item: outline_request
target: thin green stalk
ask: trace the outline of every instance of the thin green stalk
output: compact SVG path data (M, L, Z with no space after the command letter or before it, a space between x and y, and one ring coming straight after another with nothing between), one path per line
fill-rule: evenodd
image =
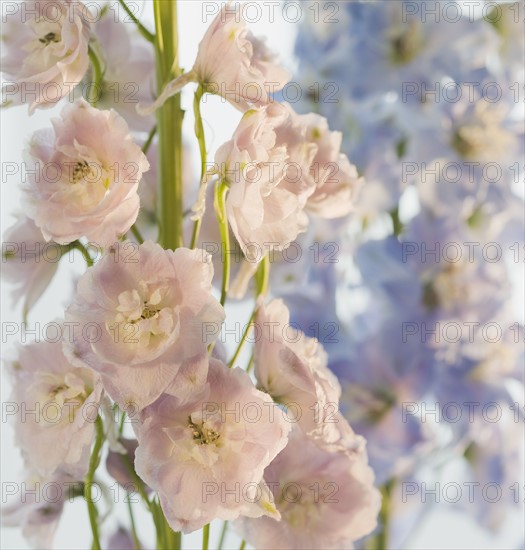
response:
M167 550L180 550L181 546L181 541L182 537L181 532L176 532L172 530L170 526L166 522L167 528L166 526L167 536Z
M89 517L93 538L93 550L101 550L98 526L98 514L96 505L92 497L92 490L94 475L100 461L100 454L104 439L104 432L103 423L101 417L97 416L95 423L96 437L95 442L90 459L88 472L85 479L84 495L87 505Z
M155 523L155 512L154 503L150 501L145 490L144 484L141 478L137 474L135 470L134 465L132 464L128 455L124 454L122 457L132 481L134 487L142 498L148 509L152 515Z
M219 224L221 238L223 261L222 263L223 267L221 293L220 303L224 306L226 300L229 287L230 269L230 247L229 228L226 213L226 196L229 189L227 183L224 181L216 183L214 206Z
M137 534L134 516L133 512L132 505L130 498L128 496L127 502L130 520L131 528L132 535L134 543L134 546L136 550L141 550L141 547L139 539Z
M126 413L123 411L121 411L121 415L118 432L119 438L122 437L123 432L125 425Z
M93 49L90 44L88 47L88 55L92 65L94 90L90 89L90 93L88 99L89 103L94 107L98 106L97 105L98 99L101 93L102 87L102 83L103 73L101 64L99 59L97 55Z
M136 225L133 225L131 228L131 232L138 242L139 244L143 244L144 243L144 239L140 231Z
M182 145L182 127L183 115L180 94L176 94L165 102L163 106L157 110L157 120L159 143L159 209L159 242L166 249L175 249L183 245L183 190L182 167L183 162ZM154 13L156 30L155 43L156 58L157 88L158 94L163 89L166 83L180 75L178 52L178 40L177 1L154 0Z
M396 479L391 479L384 484L380 489L382 494L382 499L381 508L379 514L379 531L367 540L365 544L366 550L388 550L389 546L389 530L392 511L392 506L391 497L396 483Z
M399 214L399 207L397 207L391 211L390 214L393 226L393 232L395 236L400 236L403 231L404 227L404 226L400 219Z
M74 250L78 250L82 255L86 263L87 267L91 267L95 264L87 249L80 241L75 241L63 247L64 252L68 252Z
M231 368L234 366L238 358L246 340L255 318L257 306L255 306L248 322L244 329L241 339L237 347L231 360L228 364L228 367Z
M202 116L200 106L204 90L203 86L199 84L195 94L193 103L195 123L194 131L198 141L201 160L201 165L200 186L206 185L205 181L207 166L206 168L207 159L207 155L205 134ZM194 249L197 243L202 221L202 217L200 217L195 221L194 225L190 249Z
M136 25L140 34L148 41L151 43L155 43L155 36L149 31L145 28L131 11L127 5L124 0L119 0L120 5L122 6L124 10L130 18Z
M228 365L231 369L237 360L243 347L255 318L257 311L257 300L259 296L263 296L267 293L269 285L270 263L268 254L263 259L258 267L255 277L256 283L256 303L249 320L244 329L241 339L231 360Z
M239 550L244 550L246 545L246 541L243 539L239 548Z
M256 297L263 296L267 294L269 286L270 266L270 262L269 255L265 255L260 264L256 273L256 281L257 285L256 292Z
M209 546L210 525L211 524L206 524L203 528L203 533L202 550L208 550Z
M145 155L148 152L155 135L156 135L157 131L157 126L155 125L149 133L147 138L146 141L142 147L142 151Z
M224 521L223 524L222 528L218 545L218 550L222 550L228 528L228 521Z
M252 353L249 360L248 364L246 368L246 373L250 373L252 368L253 368L254 362L254 354L252 351Z
M156 531L156 546L157 550L165 550L166 548L164 537L165 530L164 529L164 520L161 508L160 508L155 499L151 503L151 509Z

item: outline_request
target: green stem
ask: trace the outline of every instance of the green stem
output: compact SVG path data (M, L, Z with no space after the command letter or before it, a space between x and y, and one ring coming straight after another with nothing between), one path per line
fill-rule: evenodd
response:
M88 47L88 54L92 65L94 90L90 90L90 94L88 98L89 103L94 107L98 106L97 105L98 99L101 94L103 73L101 64L99 58L93 49L90 44Z
M181 98L179 93L167 100L163 106L157 110L157 121L159 142L159 242L164 248L175 249L182 246L183 228L182 132L183 112L181 108ZM178 56L177 1L154 0L154 12L156 29L155 46L156 53L157 87L158 94L163 89L166 83L180 75L179 61Z
M156 513L155 506L148 498L142 479L138 475L135 470L134 466L131 461L128 455L122 455L124 462L132 480L133 485L143 500L153 517L155 524L156 520L155 513Z
M181 549L182 539L182 533L180 532L176 532L170 529L170 544L168 548L171 550L179 550Z
M223 524L222 528L218 545L218 550L222 550L228 528L228 521L224 521Z
M140 542L136 531L136 527L135 522L132 506L132 504L129 495L128 498L128 502L127 502L130 520L131 528L132 535L134 543L134 546L136 550L140 550L141 548Z
M231 369L237 360L240 353L249 333L251 327L255 319L257 311L257 300L259 296L263 296L267 293L269 285L270 262L267 254L261 262L255 275L256 285L256 302L250 318L244 329L241 339L231 360L228 365Z
M254 353L252 352L246 369L246 373L250 373L252 368L253 368L254 362Z
M239 550L244 550L246 545L246 541L243 539L239 548Z
M119 0L120 5L121 5L126 13L130 18L136 25L140 34L148 41L151 43L155 43L155 36L149 31L145 28L131 11L127 5L124 0Z
M157 550L165 550L166 545L164 539L164 520L161 508L154 499L150 504L156 531L156 546Z
M104 439L104 432L103 423L101 417L98 415L95 422L96 436L95 442L90 459L88 472L85 479L84 493L84 497L87 503L89 517L93 538L93 550L101 550L98 528L98 514L96 506L92 496L92 490L94 475L100 461L100 453Z
M150 132L147 137L146 141L142 147L142 151L145 155L148 152L155 135L156 135L157 131L157 126L155 125Z
M396 481L395 479L391 479L384 484L380 489L382 494L382 502L379 514L379 522L380 520L379 530L376 534L368 539L365 544L366 550L388 550L389 546L389 529L392 510L391 501L392 493L395 487Z
M265 255L260 264L256 273L256 282L257 286L256 291L256 297L263 296L267 294L269 287L270 263L269 255Z
M165 550L180 550L181 546L181 533L173 531L171 527L166 520L162 514L164 520L165 538Z
M131 228L131 232L138 242L139 244L143 244L144 243L144 239L142 236L142 235L136 225L133 225Z
M64 253L69 252L74 250L78 250L82 255L88 267L91 267L95 264L89 253L86 247L79 241L75 241L67 245L64 245L63 249Z
M390 214L393 226L393 232L395 236L400 236L403 231L404 227L403 224L400 219L399 214L399 208L397 207L391 211Z
M203 528L203 533L202 550L208 550L209 546L210 525L211 524L206 524Z
M228 364L228 367L231 368L234 366L239 356L254 321L256 313L257 307L256 305L253 310L250 318L247 324L244 329L241 339L231 360Z
M201 165L200 186L206 185L205 181L206 177L206 171L207 155L205 134L202 116L200 106L204 90L203 86L199 84L195 94L193 103L195 123L194 131L198 141L201 160ZM194 225L190 249L194 249L197 243L202 221L202 217L200 217L195 221Z
M223 261L222 263L223 267L221 293L220 303L224 306L229 288L230 268L230 247L229 228L226 213L226 196L229 189L227 184L224 180L222 183L218 182L216 184L214 205L218 220L220 232L222 249Z

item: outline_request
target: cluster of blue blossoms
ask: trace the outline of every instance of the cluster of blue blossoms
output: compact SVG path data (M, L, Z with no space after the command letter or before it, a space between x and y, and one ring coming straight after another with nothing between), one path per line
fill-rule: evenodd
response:
M524 435L524 347L522 279L525 259L524 192L524 52L523 3L512 2L365 1L338 3L337 22L312 16L299 30L296 48L301 81L321 83L302 106L326 117L332 127L345 133L345 152L366 180L353 217L331 249L325 247L298 287L282 289L297 324L307 333L320 339L329 353L330 366L342 382L344 411L355 430L367 438L369 457L379 483L390 498L390 522L402 513L408 483L440 479L443 466L452 463L461 468L463 479L500 489L499 498L463 498L456 502L492 531L504 526L508 510L524 502L509 488L522 482ZM333 227L314 227L307 238L315 240L320 233L328 241ZM428 509L419 494L416 516ZM402 545L403 529L393 526L399 540Z

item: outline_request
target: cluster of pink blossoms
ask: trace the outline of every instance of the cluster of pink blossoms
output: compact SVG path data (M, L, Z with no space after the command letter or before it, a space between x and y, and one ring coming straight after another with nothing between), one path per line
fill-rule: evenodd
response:
M49 129L37 131L29 141L26 157L33 170L23 190L25 212L8 235L12 248L4 256L8 277L18 273L19 297L25 294L28 311L54 275L56 264L20 269L28 261L21 254L23 244L54 245L60 256L81 249L92 265L85 242L96 243L102 255L81 278L61 321L62 340L24 345L9 364L13 382L13 402L30 404L40 412L31 422L19 415L16 434L28 471L42 479L79 483L93 479L91 452L105 437L112 457L131 454L130 466L147 491L154 491L170 528L188 534L218 519L235 522L236 529L256 548L345 548L374 529L381 500L367 462L364 439L354 433L339 411L341 387L330 370L321 344L297 331L289 332L289 312L281 300L268 301L266 288L260 290L253 322L263 330L253 349L254 376L226 360L217 338L226 315L223 305L213 295L213 260L204 250L181 247L171 251L150 240L135 242L141 191L149 162L136 141L142 141L146 117L194 81L207 93L222 94L244 114L231 139L217 150L214 169L203 177L194 210L197 219L203 216L207 184L213 177L226 191L224 216L246 259L252 260L250 246L255 243L263 251L283 250L307 228L310 215L329 219L349 215L362 180L341 149L341 133L330 131L325 119L315 114L297 115L289 105L276 103L266 91L268 81L281 90L290 78L261 41L248 32L241 8L225 4L204 36L193 69L167 84L150 107L141 106L125 120L126 112L115 105L107 111L80 98L65 107ZM89 57L106 54L107 78L117 81L121 72L103 46L108 40L108 22L89 23L86 7L74 0L25 2L40 11L27 20L10 22L5 33L8 58L3 70L12 78L3 91L20 90L26 83L55 84L65 98L68 84L88 79ZM9 508L7 517L24 525L29 534L42 534L39 544L49 540L50 529L42 531L46 510L29 502L23 515L19 507ZM112 413L117 409L131 418L136 441L125 442ZM54 5L60 15L51 22L45 18L46 6ZM31 104L30 111L54 103L42 96ZM234 97L225 92L239 84L244 93ZM47 515L54 528L61 505ZM147 54L136 67L141 73L148 64ZM112 106L107 94L101 103Z

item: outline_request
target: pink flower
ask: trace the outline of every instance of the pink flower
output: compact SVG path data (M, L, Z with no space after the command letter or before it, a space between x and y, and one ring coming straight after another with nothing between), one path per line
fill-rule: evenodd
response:
M196 74L198 82L203 83L210 92L222 95L240 109L245 110L251 105L267 104L270 100L268 92L281 90L290 79L289 73L275 63L275 56L266 47L264 41L254 36L247 28L244 12L246 8L238 4L226 3L208 29L199 46L198 54L193 69Z
M268 50L263 40L256 37L248 30L244 13L246 8L241 5L227 2L213 21L199 45L197 57L191 71L168 83L153 105L137 109L143 114L149 114L161 106L169 98L176 94L189 82L199 82L208 93L220 95L242 111L249 109L251 105L258 106L272 102L271 93L282 89L290 79L290 74L276 63L276 56Z
M87 19L88 11L82 3L76 0L27 0L20 4L14 12L8 12L7 24L3 32L3 38L6 54L2 59L2 70L12 81L3 86L3 105L25 103L25 96L36 99L29 105L29 112L33 113L37 107L50 107L72 92L73 88L81 81L89 66L88 48L90 27Z
M307 141L316 145L318 149L310 171L316 183L315 191L309 198L305 208L311 213L320 217L330 219L346 216L353 210L356 197L365 179L359 177L356 168L341 151L342 136L341 132L330 131L327 120L323 117L312 113L306 115L297 115L298 119L307 127Z
M24 298L23 308L25 316L35 304L49 285L55 274L61 257L64 251L62 246L52 242L47 243L42 234L41 230L35 225L33 221L20 214L16 223L5 232L3 243L2 274L5 280L16 286L12 294L15 303Z
M203 391L185 402L166 394L142 412L141 421L136 427L139 446L136 452L136 471L147 484L158 492L164 513L172 528L187 533L200 528L214 519L232 520L242 515L258 518L264 514L278 517L267 487L262 482L264 470L286 444L290 426L269 397L255 388L247 374L242 369L229 369L221 362L212 358L210 362L207 383Z
M17 360L11 363L11 371L13 383L12 401L21 404L16 416L15 437L30 468L43 476L48 477L59 471L73 476L77 479L82 479L87 472L91 444L95 433L95 422L102 397L102 387L98 377L91 369L74 367L63 354L61 340L51 342L45 341L19 347ZM56 322L57 338L66 333L66 327ZM25 411L36 411L32 415Z
M104 547L108 550L135 550L137 547L136 542L133 537L131 532L127 529L119 525L115 532L109 537ZM139 548L145 548L141 543Z
M305 128L296 124L293 111L288 107L275 102L259 109L246 112L230 141L221 146L215 155L216 167L220 177L229 183L230 189L227 199L227 214L232 229L245 255L250 258L272 249L282 250L302 232L306 229L308 222L304 209L308 198L314 191L315 183L308 173L317 150L316 146L305 141Z
M290 325L289 311L281 300L274 300L266 306L259 304L255 321L256 339L254 354L255 374L259 388L269 394L276 402L288 407L290 416L296 416L296 421L308 435L322 442L333 443L339 439L339 400L341 393L341 388L337 379L327 366L327 356L321 345L314 338L309 338Z
M71 501L76 496L82 494L83 488L79 480L61 472L57 472L53 476L46 478L29 471L17 494L7 506L2 508L2 525L9 527L22 527L22 534L37 548L53 548L53 539L66 501Z
M64 245L84 236L102 246L107 246L129 230L137 218L139 208L138 185L142 175L149 167L149 163L139 147L133 143L126 121L113 110L103 111L92 108L84 99L64 108L61 118L52 119L53 129L36 131L29 144L28 161L33 163L36 173L31 175L25 191L28 214L41 229L45 238Z
M236 526L245 540L260 550L330 549L353 548L352 543L371 532L375 528L380 505L380 493L373 487L374 475L368 464L362 440L356 436L356 447L354 453L330 452L317 446L298 429L291 433L288 445L265 470L264 480L271 489L282 521L266 517L257 519L243 518L236 522Z
M66 342L67 353L75 360L100 372L105 388L113 399L124 409L131 403L140 409L151 403L176 379L174 390L177 395L185 395L202 387L206 380L207 368L207 349L224 318L224 311L211 292L213 269L209 255L203 251L180 248L175 251L165 250L150 241L139 246L128 241L114 245L104 257L80 278L74 303L66 311L66 319L74 324L72 345Z
M125 490L130 493L137 493L136 474L134 476L134 467L135 455L138 444L136 439L119 438L118 442L122 447L121 452L110 449L107 456L106 463L106 468L109 475ZM144 489L147 494L151 492L150 488L144 484ZM131 421L137 421L134 417Z
M101 93L97 106L106 109L113 108L126 120L131 130L149 132L155 124L155 116L143 117L138 114L136 108L139 102L148 102L154 97L155 87L155 55L153 45L146 42L137 32L134 25L116 19L117 11L109 9L93 26L93 32L100 45L100 56L104 62L104 74ZM128 17L122 12L123 17Z

